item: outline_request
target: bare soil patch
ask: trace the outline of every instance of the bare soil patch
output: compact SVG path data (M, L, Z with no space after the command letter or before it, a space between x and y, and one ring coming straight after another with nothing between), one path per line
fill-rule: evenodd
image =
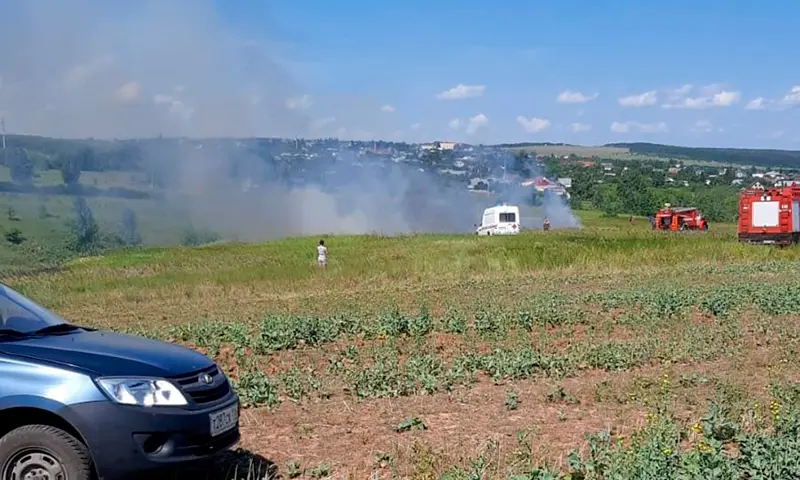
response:
M752 378L753 369L759 369L765 352L750 357L700 364L642 368L624 372L588 371L560 382L544 379L517 382L498 385L483 377L471 388L428 396L417 396L359 402L340 394L328 400L297 404L286 401L273 412L261 409L245 410L242 417L243 447L274 460L280 469L289 461L296 461L305 468L328 462L337 475L368 478L376 471L379 478L389 478L390 468L402 478L421 475L420 468L435 476L452 465L464 465L480 454L491 454L501 468L511 467L522 458L538 464L564 466L566 457L572 449L584 447L584 435L606 429L622 441L642 426L662 381L670 382L670 402L679 418L688 424L697 421L705 411L708 400L719 396L719 385L730 385L751 400L765 398L766 388L771 380L793 377L788 366L774 369L769 377ZM418 417L428 429L397 433L393 427L410 417ZM515 410L506 409L506 391L514 391L519 401ZM570 400L566 400L554 394L560 386ZM529 449L517 436L526 432ZM687 379L705 379L698 383Z

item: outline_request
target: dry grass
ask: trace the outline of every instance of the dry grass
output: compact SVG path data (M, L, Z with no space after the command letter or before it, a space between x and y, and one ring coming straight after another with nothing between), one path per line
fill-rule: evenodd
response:
M581 157L590 157L594 156L606 159L629 159L632 155L628 148L615 147L595 146L563 145L565 146L556 145L546 146L536 146L511 148L515 151L534 151L538 154L543 155L554 155L558 156L573 155Z

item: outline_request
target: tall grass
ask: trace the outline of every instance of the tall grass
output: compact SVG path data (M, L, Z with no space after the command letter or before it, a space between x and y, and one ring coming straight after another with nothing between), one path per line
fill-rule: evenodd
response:
M480 237L469 235L422 235L391 237L367 236L326 237L329 248L329 265L324 272L326 281L333 283L360 283L374 279L419 282L490 275L508 275L557 269L606 270L698 264L723 264L733 262L759 262L800 257L798 248L778 249L742 245L724 234L675 234L644 231L588 230L528 234L506 237ZM259 281L278 286L319 277L321 272L315 265L315 238L294 238L254 245L222 244L197 248L160 248L125 250L68 263L60 277L70 279L61 287L69 291L93 291L129 287L149 287L173 283L190 284L208 283L231 284Z

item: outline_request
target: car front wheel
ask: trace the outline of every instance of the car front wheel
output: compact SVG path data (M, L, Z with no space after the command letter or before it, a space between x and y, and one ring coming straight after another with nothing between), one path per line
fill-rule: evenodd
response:
M85 446L78 440L63 430L47 425L26 425L13 430L0 439L0 465L2 465L2 480L11 479L73 480L90 480L92 471L90 454Z

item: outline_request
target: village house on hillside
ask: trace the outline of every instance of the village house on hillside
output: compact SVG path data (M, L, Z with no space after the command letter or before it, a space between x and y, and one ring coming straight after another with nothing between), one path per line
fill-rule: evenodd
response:
M559 181L550 180L544 177L535 177L535 178L523 181L520 185L523 187L534 188L538 193L542 194L545 192L549 192L561 196L566 196L566 198L570 198L570 196L566 189L567 187ZM571 179L569 178L559 179L564 180L571 186Z

